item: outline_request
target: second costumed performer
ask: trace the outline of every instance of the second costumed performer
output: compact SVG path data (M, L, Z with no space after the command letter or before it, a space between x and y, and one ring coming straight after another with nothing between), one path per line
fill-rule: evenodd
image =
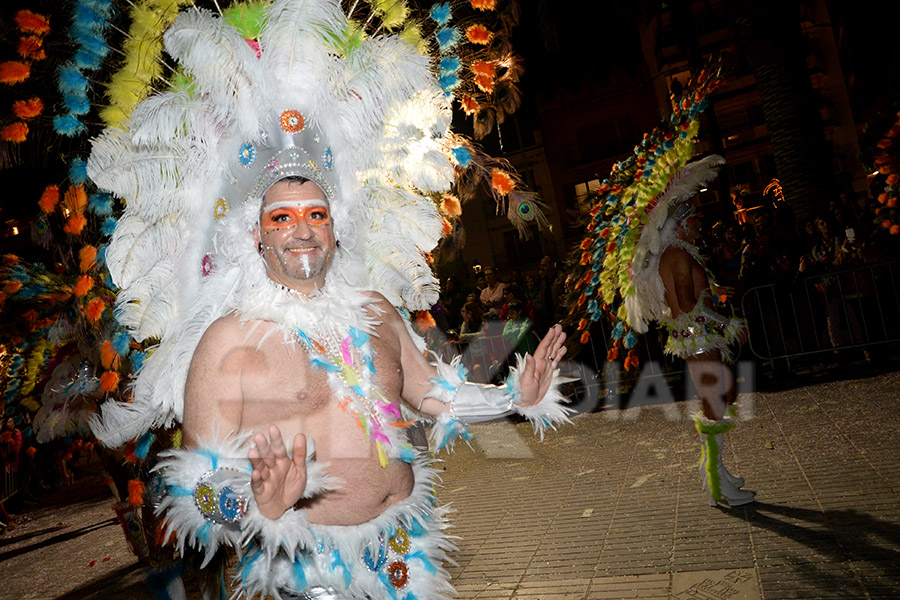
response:
M399 36L382 35L341 45L351 28L337 0L279 0L268 8L257 46L215 14L193 10L183 13L166 36L167 49L191 77L191 85L154 95L142 104L124 128L107 130L95 143L88 170L97 183L128 200L108 253L110 270L120 286L119 315L137 338L159 337L159 345L136 377L133 403L106 406L95 430L108 445L124 442L151 425L182 421L185 447L169 451L159 466L167 492L160 506L179 549L198 548L208 559L226 545L239 551L236 587L249 596L405 600L449 598L454 593L443 563L452 547L446 510L435 498L436 473L426 452L408 442L407 429L418 417L432 421L432 446L442 448L470 435L465 424L517 413L528 417L539 433L567 420L557 367L565 352L562 328L553 327L532 355L520 360L503 387L468 384L458 361L448 365L430 357L401 311L427 309L437 298L437 286L425 256L438 242L444 224L427 192L446 190L455 176L449 105L428 60Z
M716 68L708 68L691 81L683 97L675 100L675 112L636 147L633 156L615 166L609 179L603 182L586 212L588 217L587 234L576 258L582 266L568 304L581 307L571 319L578 322L580 344L588 341L590 323L610 315L612 319L612 353L623 347L630 352L625 363L627 369L637 364L635 349L638 334L646 333L651 322L657 322L668 334L664 352L684 359L704 409L693 417L701 442L700 480L710 504L743 505L754 501L754 493L741 489L745 481L727 471L722 460L723 435L734 427L735 378L732 371L733 347L747 339L746 322L723 311L713 279L696 244L700 234L695 202L697 194L715 179L724 159L717 155L694 158L694 145L709 93L723 83Z

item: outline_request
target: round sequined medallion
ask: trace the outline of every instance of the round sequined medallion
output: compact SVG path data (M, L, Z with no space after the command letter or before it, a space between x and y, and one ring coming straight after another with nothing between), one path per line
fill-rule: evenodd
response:
M201 269L202 275L205 277L210 275L214 269L213 259L211 254L207 254L202 258Z
M217 496L216 491L213 486L207 483L199 483L194 489L193 494L195 503L205 517L212 517L217 513L218 507Z
M389 543L391 548L396 553L405 555L408 551L410 546L410 539L409 534L402 528L397 530L395 534L389 538Z
M322 160L324 168L328 171L332 170L333 166L333 161L334 159L332 150L330 146L325 148L323 152Z
M406 564L402 561L394 561L388 568L388 576L391 583L394 587L399 588L403 587L408 582L408 570Z
M257 150L255 146L249 142L242 144L239 150L239 161L241 165L248 168L254 164L257 154Z
M224 218L227 214L229 210L230 206L226 198L221 197L215 202L214 208L215 218L218 219Z
M281 114L280 121L281 126L284 131L290 134L296 134L302 131L305 125L304 119L301 113L295 110L286 110Z
M227 522L232 523L239 521L244 516L245 510L244 500L229 487L222 489L219 495L219 509L223 517Z

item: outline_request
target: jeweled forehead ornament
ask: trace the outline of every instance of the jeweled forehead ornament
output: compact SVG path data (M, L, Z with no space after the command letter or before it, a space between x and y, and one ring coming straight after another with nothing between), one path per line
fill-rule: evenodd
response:
M259 201L272 185L287 177L300 176L315 182L324 192L330 205L339 195L338 177L334 167L334 155L331 147L321 129L298 108L286 108L271 115L265 131L259 140L244 140L236 149L232 158L233 192L230 196L239 202L251 199Z

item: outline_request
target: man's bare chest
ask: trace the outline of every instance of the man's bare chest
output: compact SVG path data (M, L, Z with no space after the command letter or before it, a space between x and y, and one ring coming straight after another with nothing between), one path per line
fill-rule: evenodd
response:
M269 340L260 346L253 359L246 364L241 377L241 395L245 405L243 413L247 412L248 404L256 408L251 412L264 411L274 417L292 415L304 416L319 412L331 405L340 404L342 399L337 395L347 392L346 386L334 385L335 378L351 382L364 378L370 380L386 398L398 401L402 386L402 370L398 346L373 335L362 348L344 346L342 351L330 353L315 352L296 340Z

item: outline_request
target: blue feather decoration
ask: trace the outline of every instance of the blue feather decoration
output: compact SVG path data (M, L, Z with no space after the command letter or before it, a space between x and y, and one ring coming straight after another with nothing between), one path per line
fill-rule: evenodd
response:
M461 36L457 29L448 27L443 27L436 32L435 36L437 40L440 54L443 54L450 51L459 43Z
M89 196L88 203L88 210L99 216L111 216L113 212L113 200L111 195L107 192L97 192Z
M452 19L452 11L449 3L444 3L433 6L429 14L434 21L440 25L444 26Z
M116 228L117 222L115 218L109 217L105 219L101 226L101 233L106 236L111 236L114 232Z
M74 114L67 114L63 115L59 115L53 118L53 125L57 133L71 137L79 135L86 131L86 127Z
M81 158L75 158L70 161L69 166L69 176L70 182L74 185L79 185L83 184L88 180L87 171L87 164L85 160Z
M88 81L82 73L72 63L68 63L60 67L58 75L58 85L61 92L65 93L86 95L88 85Z
M87 97L83 95L67 95L64 96L63 101L64 106L68 109L71 114L78 115L83 115L88 113L90 109L90 103Z
M455 159L458 164L463 168L467 168L471 162L472 158L473 158L471 153L468 149L463 146L453 148L452 152Z

